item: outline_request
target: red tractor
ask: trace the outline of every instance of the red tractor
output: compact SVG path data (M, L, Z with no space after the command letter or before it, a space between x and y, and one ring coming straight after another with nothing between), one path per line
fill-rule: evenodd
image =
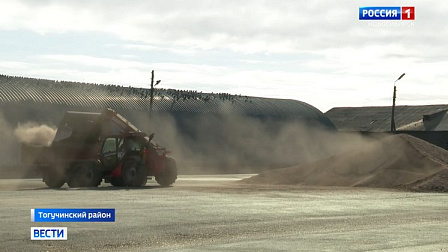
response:
M137 187L146 185L148 176L154 176L157 182L162 186L169 186L174 183L177 178L177 167L174 159L167 155L168 151L152 141L154 134L146 135L112 109L107 109L100 113L75 112L71 111L66 112L59 126L55 137L50 147L39 148L24 146L23 157L28 160L32 159L33 163L43 175L43 180L50 188L58 188L66 183L71 187L95 187L101 184L102 180L115 186Z

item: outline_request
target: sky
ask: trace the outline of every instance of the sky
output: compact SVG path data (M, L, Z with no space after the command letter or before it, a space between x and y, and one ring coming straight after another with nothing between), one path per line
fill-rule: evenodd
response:
M207 92L221 92L253 96L299 100L309 103L324 112L334 107L391 106L394 81L403 73L407 74L397 82L397 105L447 104L448 88L448 1L442 0L387 0L315 0L311 1L297 0L159 0L68 0L62 1L40 0L0 0L0 74L47 79L109 84L149 88L152 69L157 80L161 80L160 87ZM415 21L374 21L358 20L359 6L415 6Z

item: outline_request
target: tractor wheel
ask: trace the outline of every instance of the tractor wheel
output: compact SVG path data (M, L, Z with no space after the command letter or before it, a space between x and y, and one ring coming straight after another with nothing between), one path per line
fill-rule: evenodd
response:
M53 188L59 188L63 186L65 184L66 180L65 175L60 172L53 170L47 170L49 171L45 171L43 175L43 180L48 187Z
M81 163L73 165L74 172L72 177L68 183L69 187L96 187L101 184L101 182L102 178L101 173L95 165L91 163Z
M135 159L128 159L128 160L124 162L122 170L122 178L124 186L133 187L137 187L146 184L147 176L146 167L143 166L139 160Z
M176 162L173 157L167 156L166 159L166 164L165 169L159 172L159 174L155 176L156 181L163 187L167 187L171 185L176 181L177 177L177 166Z

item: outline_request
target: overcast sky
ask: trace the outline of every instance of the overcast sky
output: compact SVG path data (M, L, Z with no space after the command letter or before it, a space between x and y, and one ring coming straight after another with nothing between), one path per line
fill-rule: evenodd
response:
M407 1L389 0L314 0L310 1L296 0L247 1L243 0L178 0L145 1L141 0L72 0L60 1L38 0L0 0L0 74L62 80L149 87L151 70L155 70L156 79L161 79L161 87L290 99L305 101L325 112L332 107L351 106L391 105L394 80L404 72L406 76L397 83L397 105L426 104L447 104L448 88L448 0ZM415 21L358 21L358 9L363 6L415 6Z

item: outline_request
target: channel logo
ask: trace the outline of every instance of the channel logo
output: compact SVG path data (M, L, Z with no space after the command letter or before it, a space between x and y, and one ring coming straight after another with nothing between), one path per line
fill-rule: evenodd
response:
M31 240L67 240L67 227L31 227Z
M359 7L359 20L415 20L415 7Z

